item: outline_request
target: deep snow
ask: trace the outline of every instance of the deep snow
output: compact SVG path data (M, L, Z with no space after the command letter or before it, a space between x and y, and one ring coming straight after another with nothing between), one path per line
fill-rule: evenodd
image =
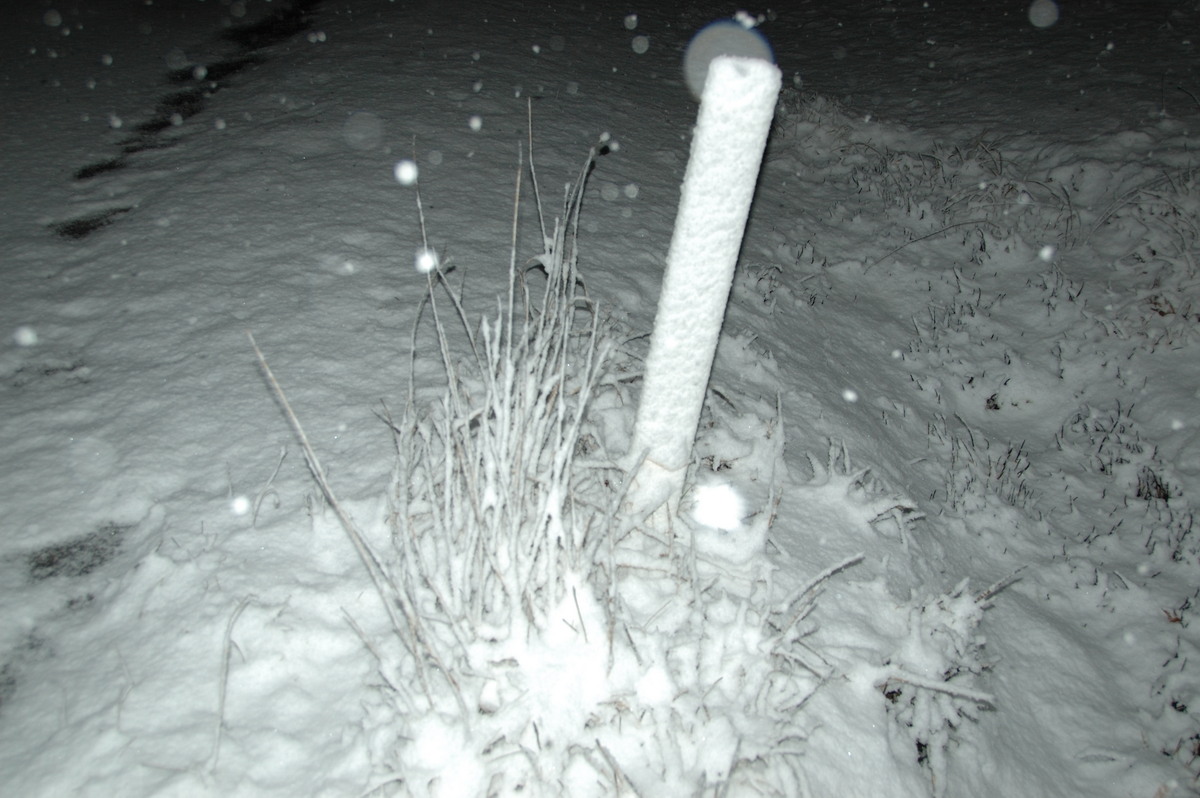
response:
M1200 748L1194 617L1200 574L1194 500L1200 468L1199 190L1194 130L1200 115L1195 3L1065 4L1054 26L1035 28L1021 4L860 1L775 10L762 24L786 80L735 281L697 452L697 481L734 481L758 515L775 513L765 544L746 531L697 530L697 544L720 579L769 562L747 581L758 605L725 583L697 626L673 595L629 588L634 638L694 664L695 681L728 670L698 702L671 668L598 673L598 652L553 634L509 654L526 664L532 706L571 708L511 744L553 769L540 735L599 728L589 786L612 793L622 761L628 789L694 792L745 791L780 761L795 774L793 795L1156 796L1197 794ZM0 538L0 792L7 795L328 795L473 792L499 760L442 716L399 713L350 617L386 659L397 653L366 572L316 489L244 334L252 329L350 511L379 535L396 452L379 401L398 411L408 390L408 341L426 279L411 266L420 241L413 188L395 182L394 163L416 157L428 230L473 314L492 313L507 281L513 184L532 98L534 159L549 209L603 133L612 137L588 182L580 224L580 269L590 293L630 337L622 362L636 364L650 330L696 110L680 69L689 37L737 8L693 3L684 9L325 1L264 26L281 3L96 3L21 3L2 30L5 176L1 370L3 534ZM746 607L764 609L862 552L863 560L830 575L800 626L814 689L789 718L802 733L739 765L755 709L731 686L762 675ZM657 723L676 735L675 759L635 771L615 723L632 739ZM788 469L777 508L758 490L776 456L778 400ZM416 363L421 399L436 396L438 358L426 325ZM524 260L543 250L526 182L516 253ZM627 411L601 403L596 424L614 450L627 443ZM575 765L558 776L570 794L585 794Z

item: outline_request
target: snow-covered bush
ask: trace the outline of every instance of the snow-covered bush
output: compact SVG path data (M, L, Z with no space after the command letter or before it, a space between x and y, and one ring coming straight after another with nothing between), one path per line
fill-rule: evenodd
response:
M634 408L627 385L633 362L614 345L618 329L587 294L578 271L577 231L586 176L595 163L592 152L551 230L542 229L544 249L522 267L510 253L508 290L494 315L474 325L435 257L427 260L426 320L433 323L445 381L435 402L418 402L414 376L406 407L398 417L384 413L398 451L384 528L360 527L338 501L274 378L264 366L305 447L311 470L358 550L390 615L391 640L361 634L379 664L379 702L368 710L378 793L408 795L607 795L622 791L684 795L736 790L741 794L796 794L805 729L802 706L832 674L827 664L803 642L822 586L848 562L828 569L785 597L776 591L765 545L784 473L781 421L731 409L705 413L701 440L708 462L693 461L684 477L686 510L704 487L698 471L720 472L760 505L713 528L685 513L671 515L664 531L623 505L631 475L616 464L628 455Z
M977 690L973 683L989 664L983 657L984 640L977 629L989 600L1005 583L998 584L976 596L969 593L966 579L953 589L931 600L917 604L909 610L908 634L902 645L885 663L888 675L880 688L889 703L889 713L894 721L893 736L901 746L911 746L918 762L929 769L933 797L944 796L947 782L948 752L953 744L956 731L964 719L976 720L980 707L989 707L994 703L990 696Z

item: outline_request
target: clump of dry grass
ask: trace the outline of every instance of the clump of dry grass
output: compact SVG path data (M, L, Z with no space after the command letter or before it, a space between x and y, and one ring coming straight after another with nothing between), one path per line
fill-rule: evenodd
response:
M601 313L578 274L578 227L586 180L597 156L593 149L563 200L561 215L547 225L533 167L529 165L544 247L522 263L515 252L521 178L515 190L507 289L492 315L473 325L448 275L432 257L411 344L416 364L417 326L432 322L444 382L434 402L418 403L414 364L405 408L397 415L384 411L397 453L385 525L362 529L339 502L311 445L260 351L260 364L303 445L309 468L357 551L386 609L397 644L383 644L358 631L377 659L393 738L375 787L413 796L438 793L491 794L550 789L575 795L646 794L656 787L671 794L720 794L734 789L779 794L796 792L804 731L800 709L833 672L803 641L823 585L858 557L828 569L790 596L777 596L763 542L778 500L784 438L777 419L767 423L747 475L770 463L765 507L756 513L733 562L725 530L701 529L691 517L674 516L665 535L622 508L631 475L617 465L628 453L608 451L604 424L588 416L592 406L633 419L627 384L635 371L616 345L616 326ZM741 465L733 457L724 472L737 476ZM700 461L688 476L694 487Z

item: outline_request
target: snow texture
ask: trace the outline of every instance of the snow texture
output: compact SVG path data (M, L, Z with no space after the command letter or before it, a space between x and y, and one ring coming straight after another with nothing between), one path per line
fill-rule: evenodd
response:
M758 19L784 78L676 515L663 531L618 514L646 358L696 112L680 60L694 33L731 12L723 3L592 5L397 3L387 0L52 4L15 0L0 27L5 175L0 322L0 796L786 795L1179 798L1200 794L1200 539L1195 520L1200 489L1200 180L1197 163L1200 10L1192 3L840 2L783 5ZM593 164L578 204L573 329L551 370L517 356L491 371L485 344L508 353L510 283L538 319L564 185L579 185L581 163ZM322 491L255 360L247 328L268 358L345 512L417 614L398 625ZM529 443L558 473L481 446L459 460L437 456L546 418ZM499 517L505 501L522 535L483 542L464 521ZM519 378L528 403L504 425L489 404ZM739 498L737 515L695 515L709 485ZM609 347L603 370L586 367L591 330ZM402 459L396 428L430 433L407 440L430 454ZM542 214L528 172L530 107ZM433 279L446 338L439 342L427 295ZM408 158L420 182L398 184L394 165ZM471 420L444 410L453 383ZM420 248L438 254L425 275L413 268ZM414 657L410 627L430 646ZM519 160L523 200L512 208Z

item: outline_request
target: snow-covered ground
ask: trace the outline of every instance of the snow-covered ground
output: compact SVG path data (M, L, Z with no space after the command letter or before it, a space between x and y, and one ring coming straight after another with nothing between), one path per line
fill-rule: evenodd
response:
M1049 25L1046 4L858 0L760 12L785 82L735 280L696 452L695 484L732 483L746 496L744 529L717 531L680 516L701 556L614 547L596 570L621 596L604 608L605 585L558 576L576 600L522 632L474 628L461 667L462 718L411 679L442 678L407 654L356 551L314 483L295 435L265 381L246 333L253 332L343 502L392 570L407 568L388 535L397 447L383 416L405 410L411 338L428 279L412 267L421 240L414 187L396 182L394 164L415 157L427 231L471 317L494 314L508 284L514 182L530 135L543 204L552 216L592 147L607 138L585 188L577 238L581 279L621 344L588 423L597 447L622 455L697 111L680 66L690 36L736 6L389 2L38 2L6 8L0 86L6 189L0 224L0 452L0 795L719 794L1029 796L1163 796L1200 794L1200 641L1191 627L1200 598L1200 174L1198 166L1200 8L1195 3L1067 4ZM427 305L412 371L422 406L445 384ZM520 264L544 252L527 172L515 246ZM603 641L594 622L616 614L618 633ZM450 324L450 350L465 357L467 336ZM435 632L441 601L421 606Z

